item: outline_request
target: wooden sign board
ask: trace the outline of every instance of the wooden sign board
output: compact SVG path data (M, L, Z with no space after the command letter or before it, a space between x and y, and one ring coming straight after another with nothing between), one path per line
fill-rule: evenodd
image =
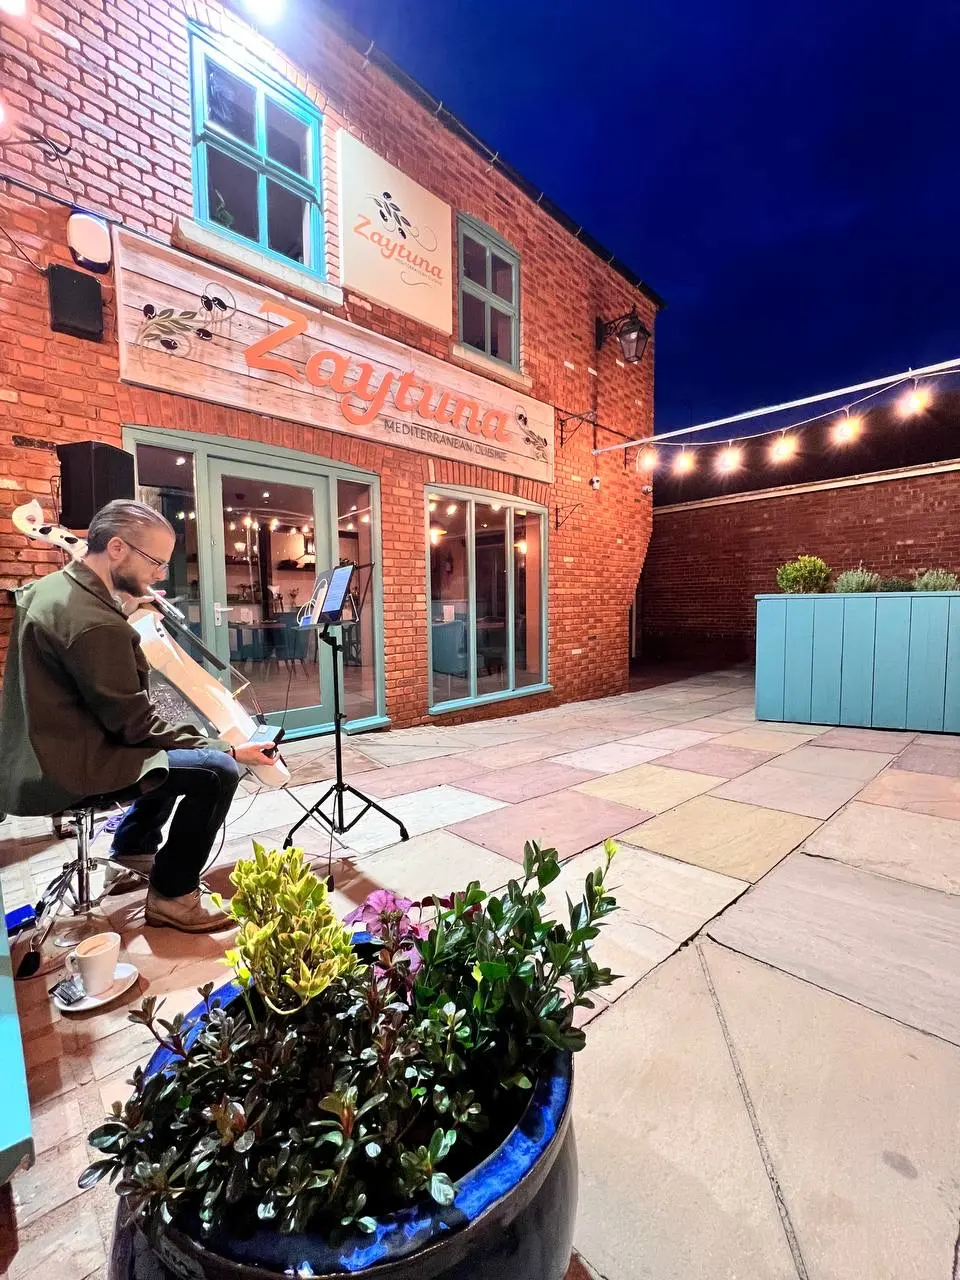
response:
M554 477L554 407L286 297L270 289L123 230L115 230L120 377L124 381L358 436L378 443L412 449L550 483Z
M338 133L338 162L341 283L448 334L452 333L452 210L449 206L377 155L343 128Z

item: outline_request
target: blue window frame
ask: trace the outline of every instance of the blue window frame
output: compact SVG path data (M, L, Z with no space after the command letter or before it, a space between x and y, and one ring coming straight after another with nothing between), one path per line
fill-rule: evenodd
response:
M461 345L472 347L492 359L514 369L520 369L519 344L520 290L518 254L510 245L484 224L466 215L459 215L458 222L459 329Z
M205 35L195 30L191 34L191 59L195 213L198 220L287 264L295 264L316 277L324 278L321 144L323 117L311 100L262 70L239 64Z

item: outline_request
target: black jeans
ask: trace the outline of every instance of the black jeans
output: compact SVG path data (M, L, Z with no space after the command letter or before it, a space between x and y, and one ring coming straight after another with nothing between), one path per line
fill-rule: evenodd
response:
M111 855L121 859L135 855L156 854L151 877L151 886L163 897L180 897L196 889L218 833L225 820L242 773L241 768L227 752L209 748L168 751L169 773L162 784L134 801L114 835ZM180 803L162 848L162 828L169 819L179 798Z

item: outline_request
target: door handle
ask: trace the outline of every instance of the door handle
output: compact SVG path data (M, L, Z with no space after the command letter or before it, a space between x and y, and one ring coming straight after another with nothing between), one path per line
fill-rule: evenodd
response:
M220 602L214 602L214 624L218 627L222 625L224 619L224 615L228 614L233 611L232 607L223 606Z

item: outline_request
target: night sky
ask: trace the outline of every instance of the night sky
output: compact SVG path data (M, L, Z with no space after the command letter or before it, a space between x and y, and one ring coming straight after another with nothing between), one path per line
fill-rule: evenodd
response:
M954 0L722 0L648 0L647 4L575 3L571 0L332 0L332 5L516 168L632 267L668 300L656 333L657 431L960 356L960 5Z

